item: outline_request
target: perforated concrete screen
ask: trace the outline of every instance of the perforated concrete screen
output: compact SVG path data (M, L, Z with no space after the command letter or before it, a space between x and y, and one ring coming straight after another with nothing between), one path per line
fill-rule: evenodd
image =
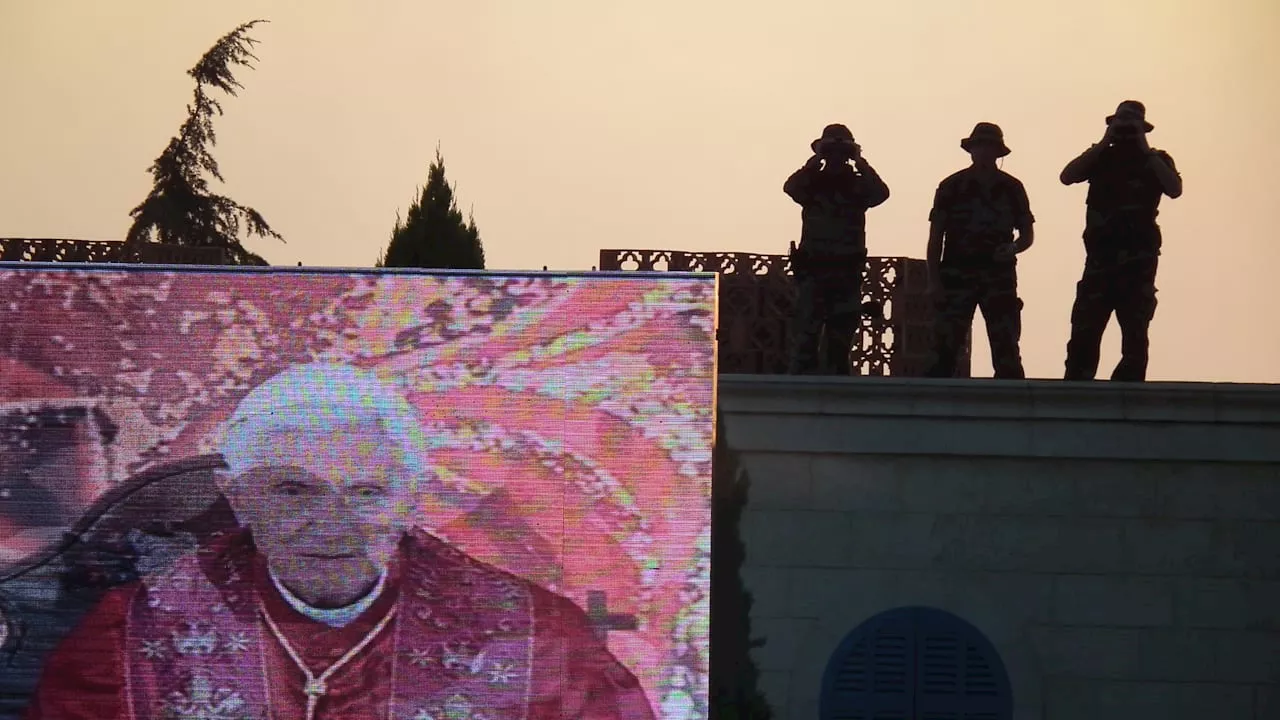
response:
M707 716L711 450L713 443L715 275L550 275L26 265L0 265L0 615L0 718L30 703L35 717L163 718L413 718L419 720L518 720L524 718L702 718Z

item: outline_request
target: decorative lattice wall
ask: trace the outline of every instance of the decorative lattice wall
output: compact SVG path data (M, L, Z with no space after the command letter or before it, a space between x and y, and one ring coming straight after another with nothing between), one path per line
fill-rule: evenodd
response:
M725 373L780 374L786 371L790 319L795 299L788 256L744 253L710 253L663 250L601 250L600 269L607 271L700 271L720 273L720 308L719 369ZM863 375L921 376L930 361L933 309L926 292L926 270L924 261L899 257L869 257L863 289L864 300L876 309L863 317L860 338L850 357L855 373ZM142 262L156 264L227 264L227 257L222 249L149 244L142 246L138 253L126 259L123 242L56 239L0 238L0 261L89 262ZM969 358L966 346L959 364L959 376L969 375Z
M795 299L788 256L744 253L708 253L661 250L606 250L600 251L600 271L699 271L720 273L719 342L719 370L726 373L781 374L786 371L790 320ZM923 376L931 360L933 309L927 295L927 271L925 261L899 257L868 257L863 293L864 303L870 303L874 309L863 317L859 342L850 355L855 375ZM967 345L959 364L960 376L969 375L969 359Z
M136 262L152 264L199 264L218 265L227 264L227 256L224 250L214 247L195 247L150 243L141 246L127 258L122 241L103 241L68 239L22 238L0 238L0 261L57 262L107 263Z

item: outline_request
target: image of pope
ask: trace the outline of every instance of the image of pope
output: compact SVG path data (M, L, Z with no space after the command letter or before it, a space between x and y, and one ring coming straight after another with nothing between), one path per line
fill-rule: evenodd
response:
M252 390L236 408L220 434L219 449L227 468L217 479L240 527L212 537L164 571L110 591L49 656L26 716L30 720L111 719L400 720L652 720L653 713L636 677L613 656L577 605L543 588L470 557L420 529L415 521L416 494L432 475L418 414L394 388L370 372L339 365L313 364L288 368Z

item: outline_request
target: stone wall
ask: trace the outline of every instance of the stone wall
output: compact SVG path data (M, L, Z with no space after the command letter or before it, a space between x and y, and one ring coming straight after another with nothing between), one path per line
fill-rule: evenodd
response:
M1143 385L793 378L725 376L719 386L725 442L751 483L751 499L742 523L747 552L744 580L754 596L753 632L767 642L755 652L764 690L779 720L817 719L823 671L841 640L865 619L894 607L926 606L948 611L977 627L995 647L1008 671L1016 718L1055 720L1070 718L1280 718L1280 387L1147 384Z

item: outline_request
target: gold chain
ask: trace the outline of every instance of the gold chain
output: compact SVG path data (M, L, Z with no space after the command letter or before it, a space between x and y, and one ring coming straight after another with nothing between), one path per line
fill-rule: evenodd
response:
M351 660L370 644L389 623L395 614L396 608L393 606L377 625L358 643L319 676L315 676L302 660L264 609L260 609L261 614L271 632L306 679L304 689L307 699L306 720L315 720L315 712L319 699L327 693L327 682L334 673Z

